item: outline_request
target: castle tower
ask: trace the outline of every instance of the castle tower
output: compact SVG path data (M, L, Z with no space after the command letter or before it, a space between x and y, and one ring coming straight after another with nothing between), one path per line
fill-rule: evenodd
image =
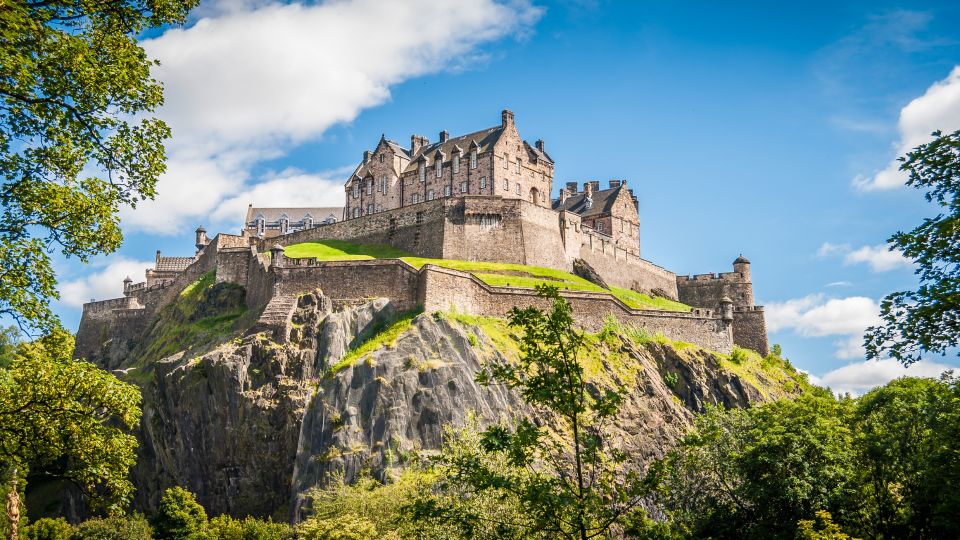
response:
M209 239L207 237L205 228L201 226L196 229L195 233L196 237L196 243L195 243L198 255L209 243Z
M742 276L744 281L749 282L751 281L750 270L750 262L741 254L734 260L733 265L734 272L740 273Z

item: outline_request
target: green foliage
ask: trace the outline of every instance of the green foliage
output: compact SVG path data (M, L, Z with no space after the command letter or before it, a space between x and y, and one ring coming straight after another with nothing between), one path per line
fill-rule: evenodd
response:
M167 489L162 496L156 513L151 520L155 535L158 540L193 540L203 538L207 530L207 516L205 510L196 500L192 493L180 487L173 487Z
M85 262L93 255L112 252L121 244L122 236L117 212L120 208L154 196L156 180L165 169L164 141L171 132L159 119L145 117L162 104L162 86L149 75L152 65L136 38L149 29L181 23L198 0L54 0L31 2L4 2L0 12L0 192L3 206L0 223L0 312L15 319L18 323L50 332L58 323L48 305L48 299L58 297L50 253L55 250ZM84 176L92 170L99 176Z
M647 480L654 490L657 507L669 517L667 523L674 534L720 538L849 538L846 534L872 538L955 538L960 533L960 381L946 375L941 380L902 378L856 399L838 399L823 391L810 391L793 400L783 399L745 410L711 408L697 418L695 428L668 457L650 467Z
M878 358L888 355L907 365L920 360L931 352L944 354L955 349L960 335L957 316L960 311L960 232L960 130L945 135L938 131L933 133L935 140L919 146L899 159L902 163L899 169L908 173L907 185L922 190L927 201L935 204L939 213L908 232L898 232L889 239L892 249L901 250L905 256L915 262L919 283L917 290L891 293L881 303L882 324L868 329L865 336L867 358Z
M324 241L300 243L285 247L284 256L291 258L315 258L326 261L384 259L406 257L410 255L403 251L384 244L358 244L337 240L322 240Z
M509 323L520 330L520 355L516 362L491 361L477 377L480 384L503 384L514 389L541 414L549 415L553 420L542 426L524 418L512 425L498 424L485 430L480 441L483 453L502 456L509 468L493 467L472 455L450 458L445 464L466 489L481 493L489 491L515 497L525 516L525 522L509 524L555 536L582 539L604 534L639 502L639 477L625 467L625 454L611 446L605 428L619 410L626 388L616 382L603 388L588 383L580 356L587 338L573 327L571 307L555 287L539 286L538 293L552 303L552 310L546 313L534 307L511 309Z
M0 370L7 369L11 366L17 350L18 344L23 340L20 331L14 326L7 327L0 327Z
M748 359L748 354L749 354L747 350L737 346L734 346L730 355L730 361L734 363L739 365L745 363Z
M21 537L25 540L70 540L74 529L64 518L41 518L21 530Z
M126 472L135 462L136 439L124 431L138 424L140 416L140 393L136 387L120 382L116 377L86 362L72 360L73 337L64 330L56 330L49 335L36 341L20 344L9 370L0 370L0 460L7 469L44 471L68 480L82 490L94 506L117 511L129 498L133 489Z
M218 342L223 340L237 331L238 321L247 312L244 288L232 283L216 283L215 273L211 271L203 275L183 289L175 300L160 310L160 313L144 341L148 346L139 356L146 363L163 358L181 351Z
M143 516L136 514L131 516L114 516L103 519L92 519L77 525L70 540L150 540L154 538L152 530L148 522Z
M413 321L423 310L418 309L399 314L395 317L383 320L364 335L358 337L357 342L347 353L344 357L330 368L330 374L335 374L344 369L353 365L359 360L369 354L384 347L391 347L395 345L397 339L412 326Z
M294 538L292 528L286 524L260 520L250 517L242 519L236 519L226 515L221 515L210 520L208 524L208 532L206 538L210 540L290 540Z
M309 518L297 527L297 540L376 540L380 537L374 524L368 519L352 513L348 513L325 520L319 520L315 518Z

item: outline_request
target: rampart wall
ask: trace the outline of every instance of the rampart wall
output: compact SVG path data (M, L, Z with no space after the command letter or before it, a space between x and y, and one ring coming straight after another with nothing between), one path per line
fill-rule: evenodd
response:
M700 274L692 276L677 276L676 281L679 301L688 305L710 307L716 309L720 308L720 300L725 296L729 296L735 306L745 307L754 305L752 284L748 281L737 271L717 274Z
M770 353L764 310L762 306L747 306L745 307L735 307L733 323L733 340L737 345L757 352L764 356Z

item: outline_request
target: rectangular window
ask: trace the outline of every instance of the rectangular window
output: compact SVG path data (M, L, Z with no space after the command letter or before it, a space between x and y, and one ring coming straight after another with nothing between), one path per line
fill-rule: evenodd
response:
M441 179L442 175L442 162L440 159L436 159L435 165L436 173L436 177Z
M454 154L452 168L453 166L453 173L457 173L459 172L460 164L460 155L458 154Z
M518 158L516 162L516 172L519 174L521 171L521 160Z
M505 179L504 182L503 187L504 191L509 191L510 188L508 179Z
M360 187L359 183L355 183L354 186L353 193L353 197L355 198L359 198L360 194Z
M516 186L516 194L519 195L520 195L521 191L521 188L520 183L517 183Z
M374 181L371 179L367 184L367 193L368 195L372 195L374 186Z
M419 179L420 183L425 181L425 165L424 161L421 161L418 168Z
M374 206L373 204L368 204L367 207L367 215L373 214L373 210Z
M503 158L503 167L504 169L508 169L509 165L509 158L508 154L505 154Z
M411 196L411 203L416 204L420 202L420 197L419 193L413 193Z
M380 154L379 157L379 162L382 163L384 162L384 154Z
M470 169L476 169L478 165L477 155L477 151L476 150L472 150L470 156Z
M486 187L486 179L485 177L481 177L480 182L480 189L485 189Z
M444 196L449 197L451 194L451 187L448 185L444 187Z
M387 176L384 175L381 179L381 191L383 194L387 194Z
M467 189L468 185L466 181L461 182L460 191L462 193L467 193Z
M427 196L427 200L431 202L434 198L434 190L430 189L432 190L428 190Z

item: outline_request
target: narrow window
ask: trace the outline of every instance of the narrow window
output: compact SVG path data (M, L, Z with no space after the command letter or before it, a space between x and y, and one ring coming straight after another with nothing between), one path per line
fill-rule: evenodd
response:
M374 206L373 204L368 204L367 207L367 215L373 214L373 210Z
M367 193L368 195L372 195L374 186L374 182L372 178L367 184Z
M516 186L516 194L519 195L520 195L521 191L521 188L520 183L517 183Z
M384 154L380 154L379 157L379 162L382 163L384 162Z
M521 159L518 158L516 162L516 172L519 174L521 171Z
M359 198L360 194L360 186L358 182L354 182L353 197L355 198Z
M454 154L452 168L453 166L453 173L457 173L459 172L460 164L460 155L458 154Z
M503 158L503 167L504 169L508 169L509 163L509 158L508 154L505 154Z
M381 179L381 192L384 194L388 193L387 192L387 177L384 175Z
M467 187L468 185L466 181L461 182L460 191L462 193L466 193L467 191Z
M444 187L444 195L445 197L449 197L451 194L451 187L448 185Z
M509 191L510 187L509 186L509 180L505 178L503 186L504 191Z
M427 200L431 202L434 198L434 190L430 189L432 190L428 190L427 196Z
M420 183L425 181L425 161L421 160L418 167L419 179Z
M470 156L470 169L476 169L478 164L477 161L477 152L476 150L472 150Z
M411 202L414 204L416 204L420 202L420 197L419 193L413 193L411 197Z
M479 184L480 189L485 189L486 187L486 179L485 177L481 177L480 182L480 186Z
M441 159L436 159L435 163L436 177L441 179L442 175L442 163Z

